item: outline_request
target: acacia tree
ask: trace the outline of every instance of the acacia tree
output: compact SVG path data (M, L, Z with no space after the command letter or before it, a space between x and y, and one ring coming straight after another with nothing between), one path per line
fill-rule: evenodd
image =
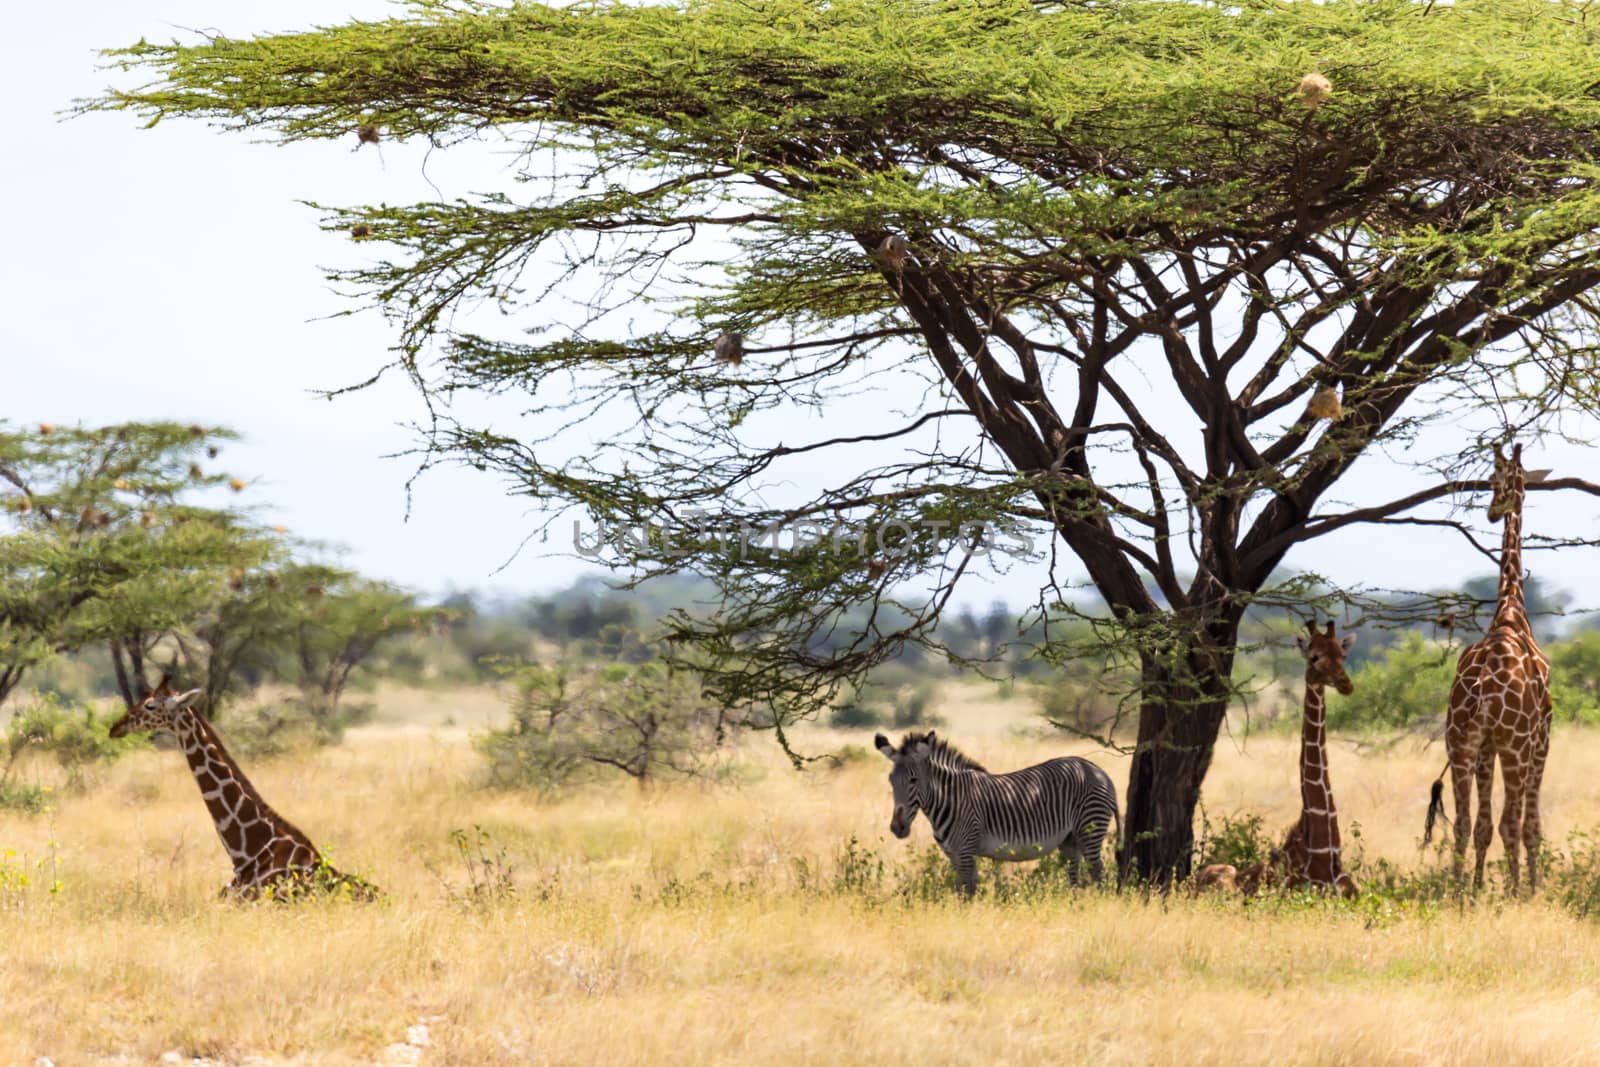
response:
M984 548L967 536L979 523L1039 536L1042 553L1070 553L1110 612L1096 632L1129 655L1137 677L1138 739L1128 790L1128 863L1146 876L1182 874L1190 860L1192 812L1226 706L1240 618L1296 544L1363 522L1454 522L1423 506L1473 490L1484 437L1539 434L1561 412L1592 412L1600 187L1599 32L1575 0L1175 3L1157 1L702 0L662 5L418 4L406 18L261 38L136 45L111 56L157 80L86 104L158 119L191 115L282 139L505 139L528 154L518 193L333 211L326 225L384 246L386 257L339 274L396 318L400 367L431 400L427 455L501 471L536 498L578 505L606 527L655 526L658 534L613 544L608 558L636 575L693 569L718 582L719 611L675 619L677 647L724 700L775 705L779 726L908 643L936 644L939 613ZM1360 457L1397 442L1437 480L1397 499L1366 481L1329 496ZM956 530L961 536L799 540L782 551L716 533L810 521L878 530ZM523 435L454 417L448 400L461 391L523 394L535 428ZM482 297L539 316L529 337L495 336L454 315ZM1418 455L1419 428L1441 418L1478 426L1448 448ZM794 444L795 413L850 411L850 426ZM860 604L871 608L848 642L825 639ZM874 386L885 399L864 416L843 397ZM1068 608L1052 584L1040 600L1046 616ZM1596 487L1561 477L1535 489Z
M231 481L210 463L233 434L225 429L164 423L130 423L99 427L41 425L29 430L0 423L0 700L4 699L32 666L56 654L103 644L109 651L123 701L131 707L144 685L146 661L156 643L183 625L210 588L223 583L230 569L250 566L264 555L263 541L227 510L195 506L193 493Z
M293 662L292 674L300 691L300 702L322 738L337 739L350 717L338 707L354 672L368 664L384 643L427 626L441 614L440 609L419 607L412 595L385 582L366 579L352 572L325 564L299 563L277 571L278 585L288 599L284 614L284 656Z

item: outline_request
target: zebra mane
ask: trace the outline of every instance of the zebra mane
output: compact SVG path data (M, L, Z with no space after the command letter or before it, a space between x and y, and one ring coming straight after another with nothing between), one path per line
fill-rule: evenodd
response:
M930 763L947 770L970 770L988 773L983 765L958 749L942 737L936 737L928 758ZM906 734L902 741L901 750L907 752L912 744L926 739L926 734L912 732Z

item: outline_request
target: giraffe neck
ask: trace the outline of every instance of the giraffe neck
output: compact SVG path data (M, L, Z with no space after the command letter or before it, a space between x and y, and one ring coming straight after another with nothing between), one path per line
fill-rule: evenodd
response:
M1327 763L1325 732L1325 703L1322 683L1314 683L1308 676L1306 683L1302 728L1301 771L1302 812L1299 820L1286 841L1284 851L1290 864L1291 883L1302 878L1314 884L1335 885L1341 876L1340 840Z
M302 836L277 816L260 796L223 745L215 730L198 714L186 709L179 717L176 732L205 803L236 872L243 868L278 836Z
M1513 495L1511 503L1503 518L1502 553L1496 612L1490 628L1507 627L1529 630L1524 600L1521 561L1522 529L1522 495L1518 493Z
M1307 680L1305 689L1300 760L1302 804L1303 811L1308 817L1332 819L1335 815L1327 764L1325 726L1325 703L1323 686Z

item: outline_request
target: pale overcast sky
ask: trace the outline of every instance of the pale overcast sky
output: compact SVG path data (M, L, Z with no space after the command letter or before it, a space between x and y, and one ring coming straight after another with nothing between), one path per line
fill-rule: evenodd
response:
M61 123L56 113L107 85L113 76L97 69L96 48L183 35L181 27L214 28L234 36L388 15L402 9L372 0L201 3L196 0L101 0L89 3L13 5L6 15L13 47L0 71L0 102L7 116L0 185L9 212L7 250L0 266L0 417L21 423L169 418L233 426L246 440L224 454L232 471L257 480L250 491L268 521L286 523L300 536L345 545L351 565L427 593L466 586L512 593L550 590L586 572L583 565L531 546L501 571L532 526L525 507L490 476L457 470L436 471L419 481L407 520L405 484L414 464L383 456L408 448L415 439L401 424L421 413L416 393L399 379L329 403L313 393L363 378L382 362L394 333L377 315L327 319L350 306L324 283L320 265L351 261L352 243L319 230L317 212L298 203L409 202L432 198L419 147L386 143L380 151L327 142L280 149L183 121L143 131L130 115L98 115ZM1324 539L1291 555L1288 564L1379 587L1447 587L1489 568L1453 535L1415 528L1375 528ZM427 173L448 197L507 184L509 160L483 150L435 153ZM1535 494L1528 509L1529 528L1592 535L1600 503L1574 494ZM1596 604L1597 554L1570 550L1527 560L1534 571ZM1342 490L1348 499L1369 503L1421 482L1381 457L1372 457ZM1530 464L1594 478L1590 450L1550 443L1530 448ZM1037 576L1015 572L990 585L970 584L962 600L1032 599Z

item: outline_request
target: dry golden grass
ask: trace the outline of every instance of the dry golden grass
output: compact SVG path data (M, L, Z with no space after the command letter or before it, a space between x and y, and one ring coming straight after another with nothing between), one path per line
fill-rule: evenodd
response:
M923 822L909 845L888 838L887 765L874 753L837 768L792 773L767 741L748 744L736 782L639 790L621 782L552 801L473 788L476 759L462 738L489 698L381 693L379 721L339 748L248 768L265 796L312 835L339 866L369 875L389 893L383 905L236 906L215 899L230 872L179 754L146 751L119 763L45 817L0 813L0 849L33 876L26 889L0 889L0 1064L152 1062L169 1050L234 1063L256 1055L278 1063L382 1063L412 1023L434 1018L424 1064L980 1063L1391 1064L1600 1063L1600 927L1571 917L1548 900L1415 910L1341 906L1245 907L1235 902L1081 892L972 903L831 892L841 850L850 838L892 864L912 864L930 841ZM1412 866L1426 793L1443 755L1411 744L1364 754L1337 744L1331 771L1346 823L1359 821L1365 853ZM1206 794L1209 813L1259 811L1276 827L1296 813L1292 738L1220 744ZM1021 702L997 703L973 687L945 701L949 735L998 769L1085 747L1017 728ZM1557 736L1544 794L1553 837L1600 823L1600 802L1583 769L1600 755L1600 737L1569 731ZM481 827L514 868L515 898L472 902L451 830ZM818 749L871 740L817 730L803 740ZM1100 756L1120 782L1126 761ZM48 869L58 862L61 889L50 894Z

